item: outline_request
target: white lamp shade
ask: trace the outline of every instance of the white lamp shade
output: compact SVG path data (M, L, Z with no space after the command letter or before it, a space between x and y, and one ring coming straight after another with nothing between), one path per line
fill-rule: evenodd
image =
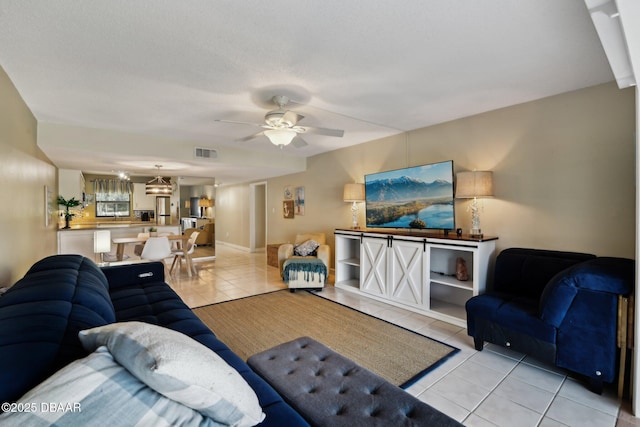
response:
M285 146L291 143L293 139L298 133L294 131L289 129L270 129L263 132L266 137L275 145L280 146Z
M360 183L348 183L344 185L343 198L344 202L361 202L365 201L365 188L364 184Z
M98 230L94 232L94 253L105 253L110 252L111 248L111 243L110 230Z
M493 182L493 173L490 171L470 171L468 172L459 172L456 176L456 198L490 197L494 195Z

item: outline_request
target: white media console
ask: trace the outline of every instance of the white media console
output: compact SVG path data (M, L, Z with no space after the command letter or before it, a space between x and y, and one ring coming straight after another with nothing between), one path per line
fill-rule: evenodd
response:
M335 287L359 293L384 302L430 316L466 328L466 314L464 305L468 299L485 291L488 278L489 264L495 250L495 237L474 238L476 237L425 233L417 231L395 231L372 229L335 229ZM455 277L457 258L464 258L470 279L462 282Z

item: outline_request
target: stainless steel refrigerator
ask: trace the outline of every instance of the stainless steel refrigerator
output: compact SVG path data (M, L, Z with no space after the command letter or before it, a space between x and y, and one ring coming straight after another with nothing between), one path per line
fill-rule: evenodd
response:
M201 216L201 212L199 204L199 198L197 197L191 197L190 200L190 217L200 218Z
M166 197L156 196L156 223L159 225L167 225L171 224L171 208L170 210L171 205L170 198Z

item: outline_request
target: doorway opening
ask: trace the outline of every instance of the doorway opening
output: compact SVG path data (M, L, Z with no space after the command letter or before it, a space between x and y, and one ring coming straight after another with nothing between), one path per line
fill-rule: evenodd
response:
M265 251L267 239L267 183L264 182L250 184L250 251L253 252Z

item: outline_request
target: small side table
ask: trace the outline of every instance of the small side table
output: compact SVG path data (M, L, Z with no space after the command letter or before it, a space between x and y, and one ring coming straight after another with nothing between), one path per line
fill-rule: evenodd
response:
M278 262L278 251L279 247L284 243L279 243L277 244L268 244L267 247L267 265L272 266L277 268L279 267Z

